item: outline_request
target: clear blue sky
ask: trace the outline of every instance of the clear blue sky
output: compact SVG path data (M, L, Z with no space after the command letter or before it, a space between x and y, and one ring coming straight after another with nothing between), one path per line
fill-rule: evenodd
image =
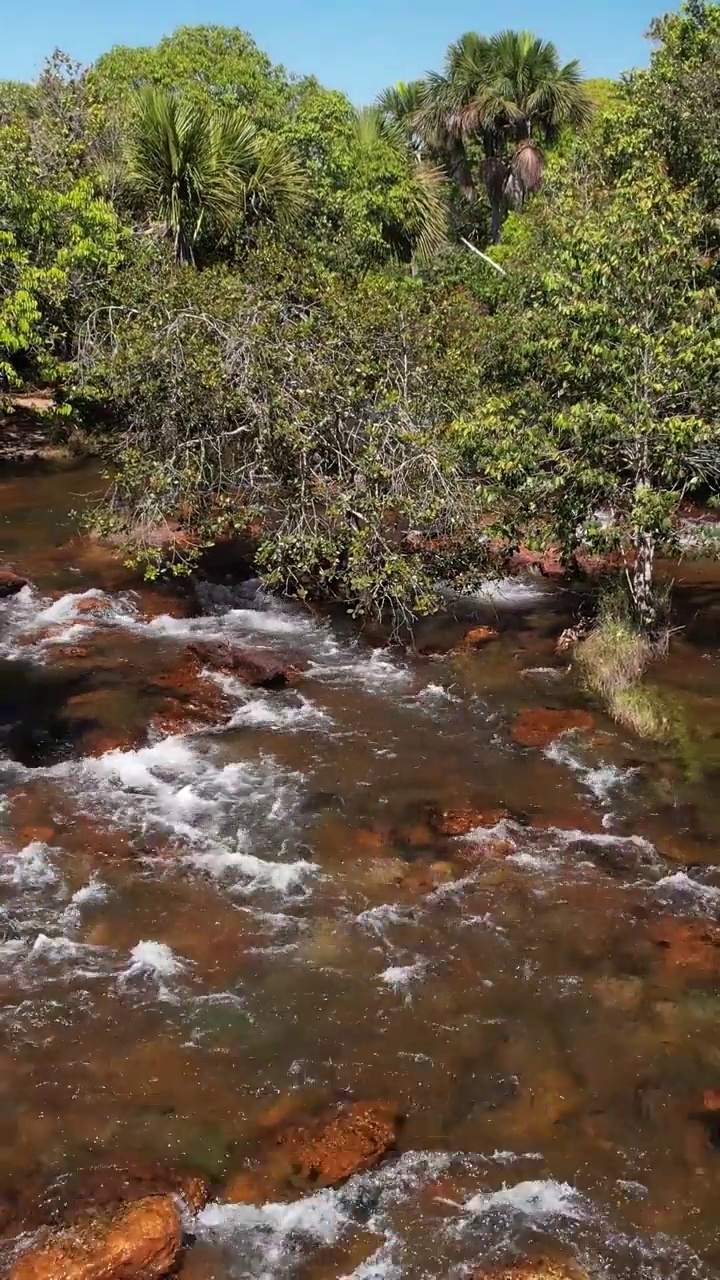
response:
M32 78L46 55L56 46L86 63L114 44L152 44L180 24L212 23L238 25L249 31L270 56L297 73L315 73L326 85L344 90L358 103L372 99L380 89L398 79L409 79L439 65L446 45L469 28L489 33L505 27L528 28L556 42L563 58L579 57L588 76L615 76L623 69L646 62L648 47L643 35L653 15L673 6L669 0L474 0L287 0L0 0L2 23L0 45L0 78Z

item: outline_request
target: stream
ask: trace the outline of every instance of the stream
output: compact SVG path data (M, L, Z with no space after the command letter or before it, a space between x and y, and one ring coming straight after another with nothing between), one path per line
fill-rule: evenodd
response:
M269 597L253 582L155 588L141 583L103 548L78 535L76 516L102 483L93 463L0 475L0 561L30 581L0 606L0 1272L33 1231L15 1212L29 1193L60 1214L104 1168L199 1170L212 1184L209 1204L187 1220L193 1240L179 1274L189 1280L464 1277L542 1248L573 1259L597 1280L694 1280L720 1276L720 649L720 577L717 564L691 561L678 570L678 634L656 678L688 726L665 746L634 740L586 697L555 642L578 603L542 577L512 578L419 629L417 654L373 647L346 623ZM399 1115L396 1150L343 1183L231 1204L222 1192L232 1174L252 1172L276 1119L350 1100L383 1100ZM290 662L303 674L286 688L259 689L228 673L209 674L221 708L215 721L178 727L160 711L189 644L217 639ZM535 738L517 729L541 709L566 713L582 726ZM496 627L498 639L464 652L464 632L477 625Z

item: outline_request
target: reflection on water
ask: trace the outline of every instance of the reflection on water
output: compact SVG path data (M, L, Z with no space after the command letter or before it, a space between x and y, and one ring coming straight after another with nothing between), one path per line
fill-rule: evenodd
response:
M202 588L202 612L139 587L98 549L71 537L67 512L96 481L82 470L77 477L25 477L0 484L5 554L34 585L0 604L0 983L0 1220L8 1258L39 1200L61 1217L98 1167L198 1170L212 1180L212 1200L193 1220L187 1277L459 1277L537 1250L558 1250L597 1277L708 1277L720 1274L716 1221L720 1171L720 872L715 860L720 827L716 788L720 719L717 656L702 628L686 633L657 679L689 707L702 771L690 775L676 750L636 743L593 708L593 726L532 748L513 739L515 716L529 708L589 709L553 645L573 605L532 582L495 589L472 612L501 636L476 654L434 655L462 635L463 623L445 619L425 625L418 658L368 648L345 629L242 588ZM262 1166L282 1118L352 1098L390 1100L404 1118L396 1152L339 1187L283 1188L230 1205L222 1195L230 1177ZM298 685L272 692L214 672L223 712L191 732L164 733L153 720L166 677L197 638L221 638L287 658L305 670ZM682 588L683 609L718 607L711 581Z

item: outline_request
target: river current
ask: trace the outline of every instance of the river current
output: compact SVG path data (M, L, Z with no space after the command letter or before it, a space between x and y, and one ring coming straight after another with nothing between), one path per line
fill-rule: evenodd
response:
M192 1219L191 1280L462 1277L542 1245L574 1258L596 1280L720 1277L720 949L720 685L717 568L697 561L681 569L677 596L683 629L655 677L681 710L684 730L662 747L639 742L589 702L555 643L578 603L541 578L508 579L420 629L417 654L375 647L346 624L268 597L253 582L207 581L193 589L149 589L75 530L75 516L99 484L93 468L23 471L0 478L0 558L30 584L0 603L0 1199L17 1202L27 1186L48 1200L69 1200L96 1169L131 1162L202 1171L212 1182L211 1202ZM402 1118L395 1152L342 1185L234 1205L222 1195L232 1173L253 1168L271 1117L353 1099L390 1100ZM223 707L214 722L175 727L159 714L171 674L196 641L223 640L297 665L303 676L285 689L254 688L230 674L210 673ZM540 709L585 713L584 725L526 746L520 718ZM462 650L469 625L493 626L500 635L477 650ZM27 1240L8 1211L1 1265Z

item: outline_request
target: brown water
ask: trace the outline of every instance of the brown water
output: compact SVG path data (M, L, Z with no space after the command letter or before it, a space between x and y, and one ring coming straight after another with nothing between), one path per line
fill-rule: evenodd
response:
M553 646L577 603L532 580L463 606L465 620L432 622L419 636L425 646L460 639L470 617L499 626L500 638L473 655L415 657L369 648L348 629L256 594L253 585L199 587L199 617L174 618L176 600L141 589L100 550L75 537L71 512L98 489L94 469L27 473L0 479L0 550L34 586L0 605L0 884L4 912L0 954L0 1187L9 1203L32 1189L58 1217L84 1170L141 1163L202 1170L212 1178L217 1198L190 1226L198 1242L186 1260L188 1278L455 1277L549 1241L576 1255L595 1278L719 1276L720 1112L703 1110L703 1092L720 1088L720 936L710 932L720 900L720 686L717 641L720 597L711 566L686 566L678 596L686 628L656 679L675 698L686 727L669 747L635 741L587 703ZM262 1153L268 1108L330 1104L342 1098L391 1099L405 1115L398 1155L343 1187L271 1204L226 1206L221 1185ZM159 702L157 679L177 662L189 640L223 635L310 664L297 690L267 693L230 682L231 711L209 730L84 757L83 734L99 717L110 747L146 724ZM511 731L519 712L541 707L591 710L596 725L542 748L518 746ZM429 819L444 809L477 809L480 831L444 838ZM5 1229L5 1264L17 1246L17 1222Z

